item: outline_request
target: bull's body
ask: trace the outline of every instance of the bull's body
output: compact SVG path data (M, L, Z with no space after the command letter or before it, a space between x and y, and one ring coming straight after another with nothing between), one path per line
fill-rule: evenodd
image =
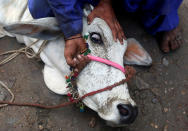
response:
M53 90L57 93L60 94L66 94L67 92L66 93L66 88L62 88L65 89L65 90L58 90L58 86L60 88L65 86L67 85L62 85L62 83L65 84L65 80L63 75L67 75L70 73L69 68L64 59L64 40L63 38L55 42L49 42L49 43L45 49L41 52L40 56L43 61L45 64L44 71L45 81L47 85L51 86L51 84L56 84L52 87L57 87L57 91ZM26 44L26 46L28 46L34 42L36 41L36 39L27 37L27 36L16 35L14 34L8 33L2 29L3 26L9 24L15 23L19 21L19 22L32 21L33 19L27 7L27 0L4 0L0 1L0 9L1 7L0 18L1 28L0 32L1 36L7 35L12 37L16 37L18 41L18 42ZM32 47L35 52L38 52L39 49L44 40L41 40L34 45ZM60 54L58 53L53 53L53 51L56 52L61 52ZM48 78L49 74L52 77ZM62 74L58 72L63 72Z
M49 41L44 49L40 54L41 59L45 63L44 70L44 79L46 84L49 89L58 94L67 94L66 81L64 76L70 74L69 66L68 66L64 57L64 46L65 42L63 37L59 37ZM114 124L121 124L121 115L117 109L117 105L122 104L132 104L130 105L135 106L134 102L130 96L127 88L127 84L123 84L113 89L87 98L86 97L83 101L86 105L95 111L104 119ZM92 91L100 89L119 81L125 78L124 74L120 71L112 67L110 67L101 63L94 62L90 62L84 69L80 74L77 80L78 91L80 96ZM127 43L128 42L124 41L124 46L119 43L115 43L112 36L111 31L107 24L101 19L97 18L93 21L91 25L87 25L86 16L83 19L83 34L90 32L99 32L103 39L104 45L93 44L91 40L88 40L89 45L93 55L111 60L123 66L123 57L127 47ZM26 36L20 35L13 33L8 32L3 29L3 25L4 26L19 22L26 23L33 20L27 7L27 0L0 0L0 37L7 36L15 37L21 43L25 43L26 46L28 46L37 40L37 39ZM37 24L40 26L44 25L56 27L57 25L56 21L52 18L47 19L42 19L35 22L35 21L29 24L33 25ZM32 46L33 50L37 53L44 40L39 40L36 44ZM21 35L31 30L29 29L25 29L25 27L22 23L21 29L23 27ZM148 58L143 58L143 62L149 62L146 64L151 64L151 60L147 61ZM37 38L44 37L40 34L41 33L37 34ZM28 26L31 28L34 26Z

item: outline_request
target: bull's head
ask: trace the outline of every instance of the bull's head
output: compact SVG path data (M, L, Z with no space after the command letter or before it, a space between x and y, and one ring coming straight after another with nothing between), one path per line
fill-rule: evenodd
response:
M42 53L41 57L45 64L44 73L44 78L48 88L56 93L61 94L66 94L67 90L64 76L70 74L69 68L67 64L63 55L64 53L64 40L59 29L57 24L55 18L45 18L36 20L29 22L19 23L7 26L4 29L11 33L16 34L26 35L29 37L34 37L40 39L50 40L47 46ZM147 65L151 64L151 59L150 57L141 46L137 44L133 44L137 49L134 52L135 48L131 51L131 45L127 45L127 41L125 39L123 46L118 42L114 42L111 31L109 27L104 20L99 18L95 18L93 22L89 26L85 16L83 19L83 36L85 33L89 33L89 37L88 41L89 47L92 55L104 58L117 63L123 66L124 62L134 64ZM118 126L131 123L134 121L138 113L137 108L135 103L132 99L129 94L128 88L126 83L109 90L86 98L82 101L86 104L85 105L97 112L101 118L107 121L107 123L113 126ZM113 84L120 81L125 78L125 75L119 70L107 65L97 62L91 61L83 70L79 75L77 79L77 84L79 95L81 96L85 94L105 87ZM126 50L128 46L129 53L125 55ZM85 12L86 17L88 12Z

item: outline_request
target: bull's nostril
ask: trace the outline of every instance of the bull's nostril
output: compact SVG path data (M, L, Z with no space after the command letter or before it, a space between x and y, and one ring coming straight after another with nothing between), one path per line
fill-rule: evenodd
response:
M130 115L131 112L130 111L127 105L121 104L120 103L117 107L119 111L122 116L126 116Z
M117 107L121 116L121 123L128 124L132 123L136 118L138 113L138 111L137 107L133 107L132 105L128 104L118 104Z
M128 115L129 111L128 113L128 110L124 109L120 109L120 111L121 115L125 115L124 116Z

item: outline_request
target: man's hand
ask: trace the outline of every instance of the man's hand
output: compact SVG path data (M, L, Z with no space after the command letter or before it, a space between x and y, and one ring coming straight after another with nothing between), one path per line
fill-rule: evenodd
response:
M126 38L124 34L123 30L118 21L116 17L112 7L111 4L111 0L101 0L99 3L89 15L88 18L88 23L90 24L93 20L94 18L98 17L102 19L106 22L107 22L107 23L112 31L112 34L115 41L117 41L117 38L121 43L122 45L123 43L123 39L127 39Z
M69 38L68 37L69 41L68 39L65 44L65 48L64 55L68 65L71 65L69 66L74 67L74 71L76 72L80 72L85 66L89 61L89 58L86 56L80 55L80 52L86 48L85 40L82 38L72 39L70 38L75 38L81 36L80 34L73 36Z

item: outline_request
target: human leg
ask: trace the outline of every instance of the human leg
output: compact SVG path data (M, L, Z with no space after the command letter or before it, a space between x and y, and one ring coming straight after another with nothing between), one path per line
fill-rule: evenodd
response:
M160 47L163 52L169 52L170 50L174 50L178 48L183 43L180 30L178 26L179 24L178 8L182 2L182 0L134 0L124 0L124 6L127 12L138 12L140 15L141 20L146 30L151 34L157 36L159 43L160 43Z
M182 0L177 1L175 0L170 0L172 1L166 0L159 2L154 4L157 4L155 5L151 5L152 9L146 5L142 5L142 9L141 7L142 12L141 19L144 26L148 32L157 37L160 44L160 47L162 51L166 53L170 51L170 50L174 50L180 47L180 46L183 42L181 35L180 29L178 25L179 25L179 22L178 9L182 1ZM152 1L157 1L155 0L154 0Z

